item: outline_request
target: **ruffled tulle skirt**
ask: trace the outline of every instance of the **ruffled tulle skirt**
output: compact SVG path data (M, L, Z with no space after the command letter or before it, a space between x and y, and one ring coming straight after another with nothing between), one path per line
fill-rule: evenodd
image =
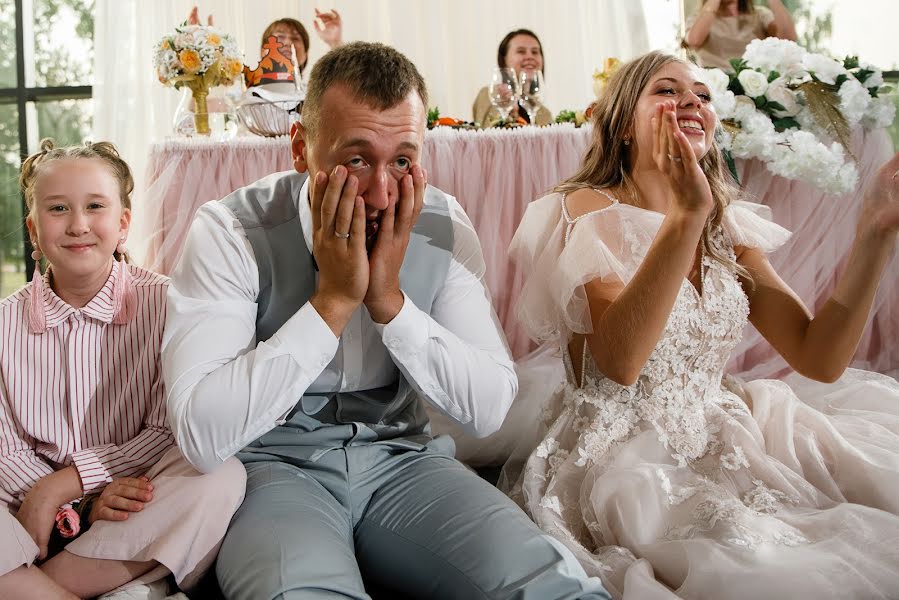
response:
M507 466L504 479L507 490L543 529L555 536L573 551L590 575L600 576L614 595L626 598L899 598L899 384L892 378L851 369L836 384L819 384L794 375L785 381L761 380L729 386L749 407L712 404L705 413L711 434L709 451L700 459L678 462L649 423L640 423L625 439L611 445L606 454L586 461L584 419L571 406L572 388L556 393L546 410L550 417L544 439L517 469L513 460Z

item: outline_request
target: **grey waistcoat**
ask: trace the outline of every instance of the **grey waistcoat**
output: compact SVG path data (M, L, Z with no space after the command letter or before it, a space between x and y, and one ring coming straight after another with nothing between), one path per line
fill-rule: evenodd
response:
M364 391L305 394L289 414L286 422L254 441L237 456L246 462L257 460L314 460L330 449L350 445L380 442L417 450L431 440L429 424L422 401L398 369L394 385ZM305 242L297 206L308 199L299 197L307 175L292 171L273 174L234 192L222 200L242 225L255 255L259 273L259 291L256 323L257 343L268 339L311 298L316 288L316 266ZM453 249L453 224L445 194L428 185L422 211L412 233L400 275L401 288L419 309L430 314L436 295L446 279Z

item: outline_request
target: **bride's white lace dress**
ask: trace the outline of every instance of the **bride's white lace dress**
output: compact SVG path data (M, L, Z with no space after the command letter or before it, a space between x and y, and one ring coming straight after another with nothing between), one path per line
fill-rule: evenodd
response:
M545 436L520 466L507 468L509 492L542 528L570 547L589 573L600 576L614 594L628 598L829 598L899 598L899 386L893 378L851 370L837 384L821 385L802 378L737 382L722 373L748 319L748 300L738 280L724 265L704 257L700 291L685 279L660 340L635 385L624 387L603 376L588 354L573 358L584 363L582 381L577 381L565 349L567 381L544 408ZM520 316L534 337L565 342L571 333L588 331L589 321L582 284L592 279L630 281L664 219L663 215L619 203L572 220L565 210L563 197L555 193L531 204L511 248L530 278L521 299ZM731 253L734 245L773 250L790 236L785 230L754 213L758 206L740 202L728 207L717 243Z

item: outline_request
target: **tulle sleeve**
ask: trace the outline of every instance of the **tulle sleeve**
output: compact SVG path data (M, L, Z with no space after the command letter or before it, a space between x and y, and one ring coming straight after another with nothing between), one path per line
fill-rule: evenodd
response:
M766 253L770 253L786 243L791 236L791 232L771 221L771 208L760 204L742 201L734 201L725 209L722 223L734 246L741 246L751 248L756 248Z
M662 215L618 203L573 219L566 213L561 194L551 194L530 203L510 246L510 255L526 278L516 310L520 323L530 337L539 343L574 333L588 333L592 331L589 309L583 285L593 280L629 282L646 253L662 222Z

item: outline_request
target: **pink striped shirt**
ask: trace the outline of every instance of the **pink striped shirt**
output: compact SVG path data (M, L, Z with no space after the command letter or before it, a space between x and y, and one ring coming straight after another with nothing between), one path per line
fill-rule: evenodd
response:
M79 310L62 301L45 282L44 290L47 330L39 334L29 333L26 316L31 283L0 302L0 486L20 502L38 479L73 463L80 474L85 494L100 490L115 477L142 475L175 443L168 425L159 354L165 320L167 278L135 266L129 266L137 302L135 318L122 325L113 324L113 289L121 266L115 261L110 277L97 295Z

